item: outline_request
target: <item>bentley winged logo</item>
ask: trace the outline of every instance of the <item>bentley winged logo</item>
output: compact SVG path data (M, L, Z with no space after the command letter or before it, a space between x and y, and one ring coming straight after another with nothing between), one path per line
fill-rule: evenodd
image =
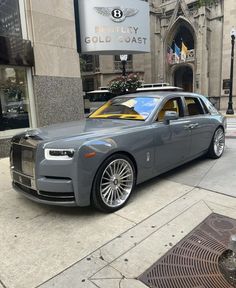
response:
M138 9L130 8L112 7L94 7L94 8L97 12L98 13L104 16L110 17L112 21L117 22L122 22L127 18L125 17L130 17L136 15L139 11Z

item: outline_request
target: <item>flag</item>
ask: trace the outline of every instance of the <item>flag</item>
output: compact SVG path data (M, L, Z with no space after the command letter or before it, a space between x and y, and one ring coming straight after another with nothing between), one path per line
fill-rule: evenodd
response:
M187 53L188 49L186 45L182 42L181 56L181 60L185 62L186 61Z
M169 46L167 48L167 62L170 64L172 64L173 53L173 49Z
M174 43L175 47L175 62L178 63L180 62L180 58L181 54L180 48L175 44Z

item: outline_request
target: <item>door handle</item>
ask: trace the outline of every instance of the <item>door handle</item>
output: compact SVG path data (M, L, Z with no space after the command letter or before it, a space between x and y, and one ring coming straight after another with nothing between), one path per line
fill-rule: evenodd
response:
M184 129L192 129L193 128L193 124L188 124L190 125L184 125Z
M186 129L193 129L199 126L199 124L197 123L193 124L185 125L184 128Z
M192 129L198 127L199 125L199 123L194 123L196 124L192 124Z

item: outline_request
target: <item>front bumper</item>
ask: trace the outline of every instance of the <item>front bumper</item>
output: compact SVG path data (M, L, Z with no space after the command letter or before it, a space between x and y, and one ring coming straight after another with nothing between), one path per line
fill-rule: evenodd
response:
M19 183L13 181L12 184L14 189L22 194L26 197L38 203L60 206L77 206L76 201L75 203L74 193L62 193L56 192L40 191L32 189Z
M50 178L48 179L45 177L38 179L36 184L34 178L28 176L21 173L15 172L17 171L12 171L12 177L13 181L12 184L14 189L21 193L28 198L36 202L53 205L66 206L77 206L73 189L72 180L67 178L68 179L56 179Z

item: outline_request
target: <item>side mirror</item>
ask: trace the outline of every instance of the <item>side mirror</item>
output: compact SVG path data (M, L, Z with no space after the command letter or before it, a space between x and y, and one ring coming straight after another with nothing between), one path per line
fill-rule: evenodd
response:
M164 121L163 119L164 124L168 125L169 124L171 120L177 120L179 117L178 113L174 111L166 111L164 115Z

